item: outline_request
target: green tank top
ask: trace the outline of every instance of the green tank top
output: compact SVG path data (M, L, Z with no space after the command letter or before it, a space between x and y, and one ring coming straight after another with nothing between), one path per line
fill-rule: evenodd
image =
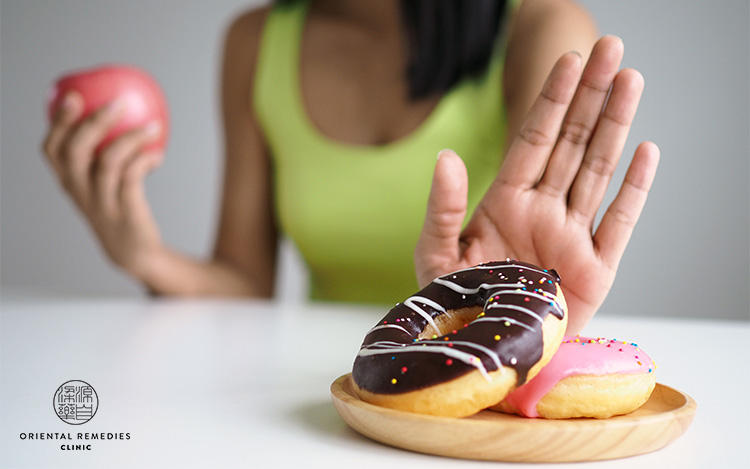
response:
M396 304L418 290L413 260L413 251L422 227L437 153L444 148L454 149L466 163L469 179L469 217L498 172L505 143L506 123L501 93L502 47L498 47L484 76L464 80L447 92L430 115L414 132L396 141L378 147L344 143L328 138L317 131L307 115L302 101L299 77L299 56L301 35L307 10L307 1L275 6L269 14L263 30L255 77L254 106L269 146L272 162L277 220L283 233L293 241L307 264L310 276L310 297L317 300L383 304ZM283 285L277 293L283 295Z

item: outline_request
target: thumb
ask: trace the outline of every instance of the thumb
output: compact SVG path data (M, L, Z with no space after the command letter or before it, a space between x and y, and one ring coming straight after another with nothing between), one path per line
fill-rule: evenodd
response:
M450 150L443 150L438 155L438 159L434 172L423 228L415 250L415 264L419 285L426 285L436 276L443 273L445 267L456 263L460 255L459 240L467 207L468 177L464 163L456 153Z

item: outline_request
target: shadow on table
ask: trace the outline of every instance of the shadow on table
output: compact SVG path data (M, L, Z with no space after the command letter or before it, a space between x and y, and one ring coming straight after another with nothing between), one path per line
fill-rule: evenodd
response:
M331 401L325 400L326 401L313 402L303 405L291 410L289 416L292 420L296 421L302 425L305 429L319 436L333 437L334 440L345 441L349 444L356 443L370 446L375 445L380 446L381 444L366 437L356 432L344 422L336 411Z
M372 442L370 440L350 428L341 418L330 401L321 401L319 402L312 402L294 409L293 408L289 416L303 425L306 429L318 434L357 439L364 442Z

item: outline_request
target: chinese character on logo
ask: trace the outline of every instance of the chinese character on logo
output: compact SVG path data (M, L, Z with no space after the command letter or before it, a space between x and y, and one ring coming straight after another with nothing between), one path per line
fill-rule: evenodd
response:
M87 383L79 380L71 380L60 386L55 393L53 400L53 405L56 415L63 421L69 424L76 425L82 424L88 422L95 414L98 408L98 397L93 387Z

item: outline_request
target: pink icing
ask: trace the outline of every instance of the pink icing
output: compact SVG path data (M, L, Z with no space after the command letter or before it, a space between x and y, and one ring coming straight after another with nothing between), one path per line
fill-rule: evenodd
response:
M525 417L539 417L536 407L540 399L545 395L561 380L568 376L584 374L589 375L598 375L616 373L648 373L653 372L655 366L651 358L640 349L636 344L610 339L573 336L565 336L561 346L548 364L542 369L538 375L506 397L506 401L514 406Z

